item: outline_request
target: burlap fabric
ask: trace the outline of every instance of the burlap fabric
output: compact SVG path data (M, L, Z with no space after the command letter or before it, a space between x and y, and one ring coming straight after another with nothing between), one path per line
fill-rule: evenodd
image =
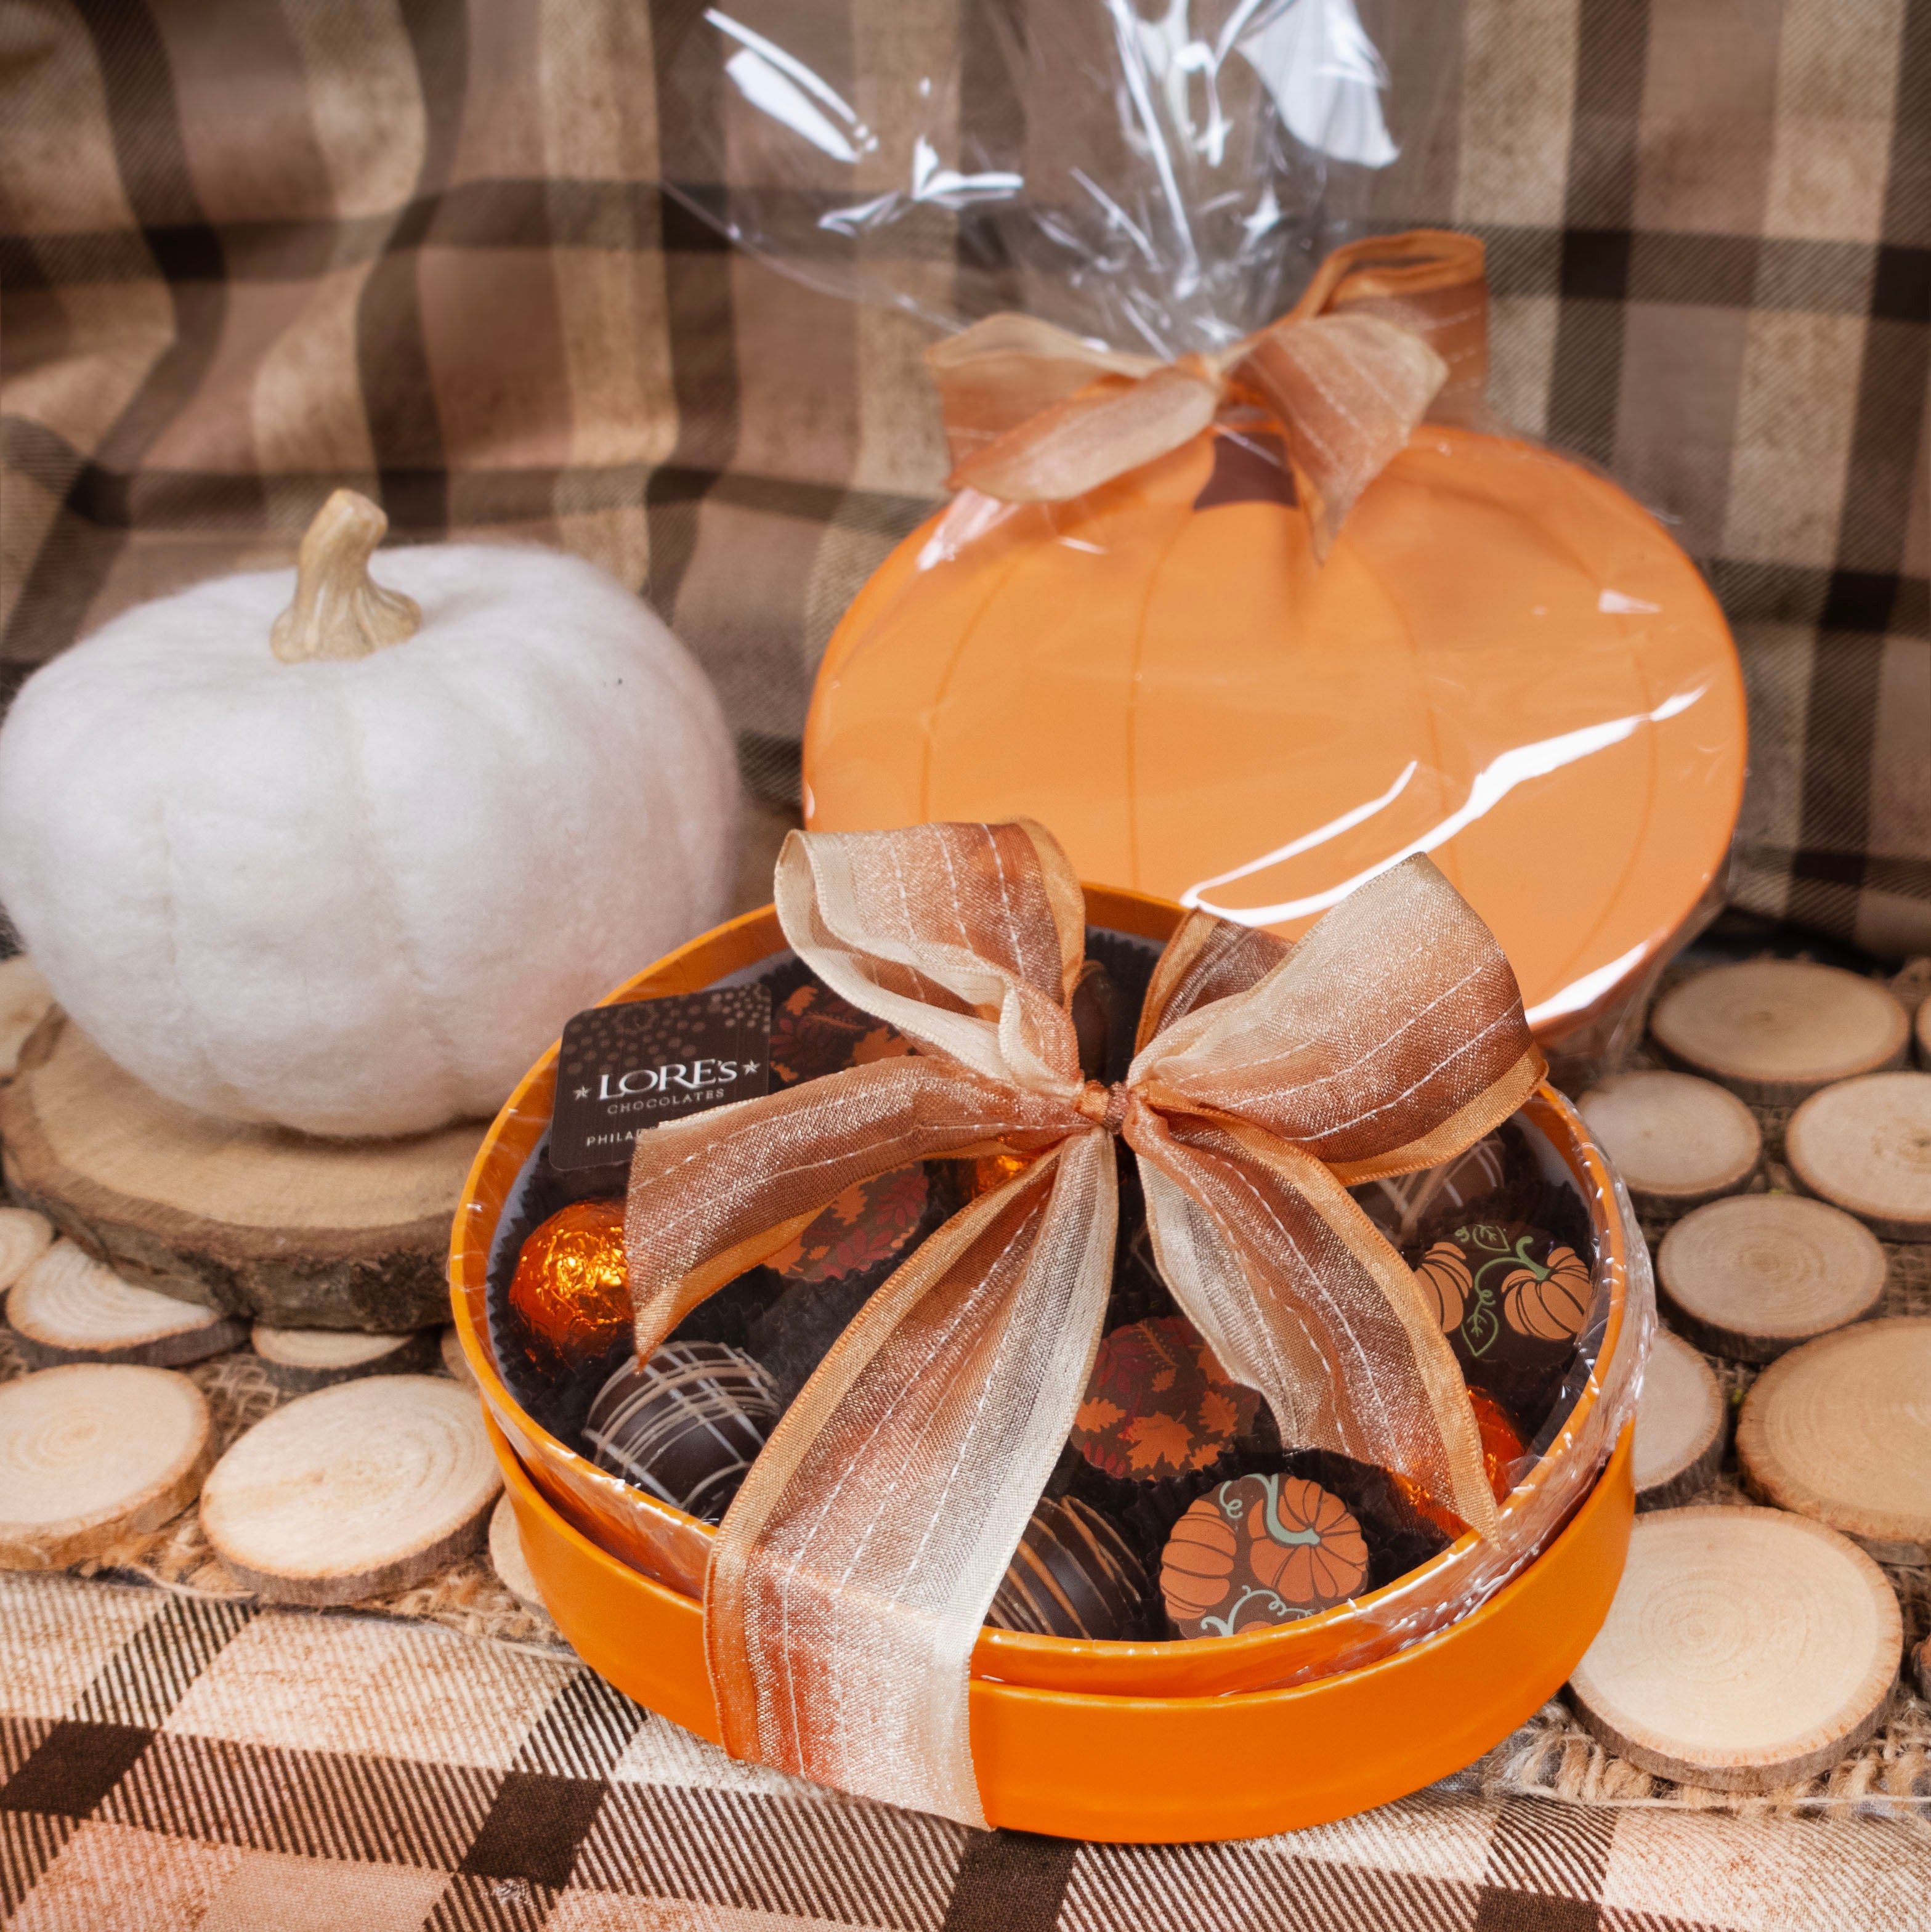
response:
M564 544L645 590L694 646L723 691L751 785L775 800L796 796L798 737L812 670L832 626L864 577L931 505L947 465L914 322L811 293L737 254L660 188L667 177L714 193L658 134L669 55L702 11L685 0L11 0L0 20L0 292L4 295L4 507L0 656L14 676L131 602L216 572L287 560L305 520L338 482L379 495L402 541L484 534ZM1707 570L1738 627L1752 696L1754 768L1732 892L1740 902L1897 954L1931 944L1931 477L1924 463L1931 297L1931 0L1471 0L1426 203L1390 217L1470 227L1489 244L1497 404L1516 423L1606 466L1666 517ZM982 113L993 67L956 43L956 0L851 0L853 44L883 72L964 68L962 113Z

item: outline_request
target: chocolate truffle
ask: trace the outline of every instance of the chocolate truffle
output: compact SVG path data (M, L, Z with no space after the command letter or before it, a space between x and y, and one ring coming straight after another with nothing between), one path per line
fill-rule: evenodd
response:
M1223 1636L1292 1622L1347 1600L1358 1592L1368 1576L1369 1553L1360 1524L1341 1499L1312 1481L1289 1474L1250 1474L1224 1482L1195 1501L1172 1529L1162 1556L1159 1582L1170 1619L1181 1638Z
M523 1244L508 1291L508 1303L516 1319L517 1338L532 1366L548 1376L565 1374L604 1353L631 1324L632 1312L626 1286L623 1203L617 1200L591 1199L568 1204L537 1226Z
M811 976L785 994L775 988L768 1058L777 1090L883 1058L906 1054L913 1051L910 1042L893 1028L847 1001Z
M845 1190L757 1272L775 1290L770 1304L751 1318L747 1332L749 1346L775 1378L781 1404L787 1406L873 1292L945 1217L956 1192L944 1163L916 1164L868 1179Z
M986 1618L989 1625L1006 1630L1064 1638L1116 1641L1138 1635L1150 1587L1144 1567L1118 1528L1097 1510L1076 1497L1043 1499L1034 1511Z
M1506 1185L1511 1176L1502 1138L1492 1132L1447 1162L1416 1172L1370 1182L1354 1190L1354 1196L1369 1216L1397 1248L1407 1247L1427 1226L1461 1216L1463 1210Z
M780 1410L769 1372L741 1352L712 1342L664 1342L645 1364L625 1363L605 1384L592 1404L582 1436L591 1460L670 1506L709 1522L720 1520L776 1422Z
M1104 1336L1069 1440L1093 1466L1111 1477L1150 1484L1208 1469L1252 1425L1261 1403L1258 1392L1231 1382L1198 1331L1183 1317L1174 1315L1134 1322Z

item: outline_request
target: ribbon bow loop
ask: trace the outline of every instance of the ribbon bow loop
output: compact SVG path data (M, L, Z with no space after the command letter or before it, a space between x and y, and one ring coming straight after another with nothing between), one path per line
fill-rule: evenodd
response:
M1084 899L1063 851L1042 828L1024 822L790 837L778 864L776 904L791 946L834 991L909 1034L925 1051L660 1127L635 1143L626 1236L639 1353L647 1354L703 1296L775 1250L855 1181L923 1159L998 1151L1027 1157L1022 1170L955 1214L866 1302L779 1423L719 1528L706 1594L706 1652L726 1742L732 1751L852 1790L982 1823L970 1750L965 1686L972 1645L1087 1387L1111 1286L1117 1214L1116 1134L1138 1158L1160 1271L1229 1372L1267 1397L1288 1442L1333 1450L1405 1474L1486 1535L1498 1521L1460 1372L1411 1274L1345 1190L1351 1182L1444 1160L1513 1113L1541 1074L1510 971L1488 931L1425 858L1396 866L1338 908L1299 946L1194 914L1169 941L1149 988L1128 1079L1110 1087L1083 1077L1070 1004L1084 959Z
M1309 514L1317 554L1324 556L1350 509L1426 417L1467 423L1479 412L1486 378L1486 294L1481 242L1450 231L1417 231L1351 244L1330 254L1294 309L1267 327L1213 356L1186 353L1171 362L1114 351L1027 316L1001 312L930 348L925 359L940 394L954 467L948 484L1013 503L1075 498L1180 448L1210 428L1226 406L1260 402L1279 423Z

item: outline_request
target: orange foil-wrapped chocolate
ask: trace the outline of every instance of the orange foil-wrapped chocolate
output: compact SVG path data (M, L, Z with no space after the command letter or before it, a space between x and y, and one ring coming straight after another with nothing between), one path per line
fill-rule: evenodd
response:
M626 1282L622 1201L592 1199L570 1204L541 1223L524 1243L508 1292L509 1305L523 1325L525 1350L534 1365L547 1374L568 1372L601 1354L631 1326L632 1317Z
M1512 1420L1498 1402L1485 1390L1471 1387L1467 1394L1477 1420L1485 1470L1498 1503L1505 1500L1513 1486L1516 1464L1525 1453L1525 1444ZM1390 1472L1390 1478L1399 1492L1426 1520L1453 1537L1459 1535L1466 1526L1454 1514L1427 1496L1420 1486L1399 1472Z

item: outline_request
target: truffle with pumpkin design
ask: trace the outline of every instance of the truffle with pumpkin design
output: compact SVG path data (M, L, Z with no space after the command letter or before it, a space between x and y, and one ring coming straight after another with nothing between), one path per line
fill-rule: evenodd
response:
M1222 1484L1195 1500L1172 1529L1162 1554L1159 1583L1171 1622L1180 1638L1225 1636L1297 1620L1346 1601L1360 1591L1369 1576L1369 1550L1360 1522L1340 1498L1311 1480L1287 1474L1248 1474Z
M1573 1357L1588 1318L1595 1292L1591 1265L1585 1256L1545 1230L1520 1222L1478 1222L1461 1226L1432 1244L1414 1271L1416 1280L1463 1369L1470 1387L1495 1394L1527 1426L1541 1419L1527 1413L1553 1393L1553 1382Z

